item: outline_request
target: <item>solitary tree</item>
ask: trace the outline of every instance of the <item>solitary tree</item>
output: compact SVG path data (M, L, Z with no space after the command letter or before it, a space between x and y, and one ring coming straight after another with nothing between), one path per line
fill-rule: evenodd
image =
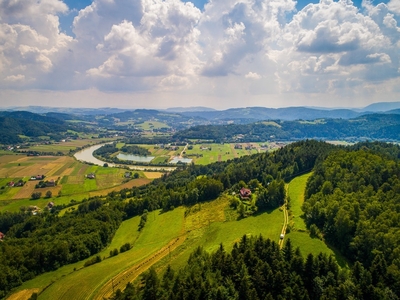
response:
M51 198L52 197L52 193L49 189L46 193L46 198Z
M31 198L34 200L36 200L40 198L41 196L41 192L34 192L33 194L32 192Z

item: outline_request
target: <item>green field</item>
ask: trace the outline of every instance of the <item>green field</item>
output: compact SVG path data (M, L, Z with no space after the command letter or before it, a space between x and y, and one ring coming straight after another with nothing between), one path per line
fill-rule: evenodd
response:
M150 212L146 225L140 234L137 228L141 217L136 217L123 222L117 232L111 244L99 254L102 258L106 258L101 263L83 268L84 261L75 264L63 267L56 271L39 276L36 278L23 284L19 290L35 288L43 289L48 286L46 290L40 294L39 299L87 299L95 295L97 289L114 276L148 256L152 254L175 237L179 235L182 229L184 209L182 207L167 213L160 214L159 211ZM115 248L119 249L126 242L133 243L133 248L127 252L121 253L116 256L109 258L109 252Z
M255 143L248 143L254 147L254 149L246 150L245 147L249 144L245 143L241 144L242 149L235 149L235 144L218 144L214 143L210 144L205 143L203 144L199 144L193 145L193 149L187 149L184 157L192 158L194 163L204 165L211 163L220 161L224 161L238 157L258 153L261 151L259 145Z
M303 218L301 217L303 213L302 212L301 207L304 201L304 194L308 178L313 174L311 172L294 178L289 184L288 189L288 195L290 198L290 223L292 227L291 232L286 235L286 238L290 238L294 246L300 248L302 254L305 256L309 253L317 256L320 252L335 256L338 263L342 268L347 268L349 267L348 263L340 253L325 243L324 241L317 238L311 238Z
M141 128L148 131L149 130L156 129L167 128L171 128L166 123L155 121L147 121L140 124L138 124L134 125Z
M304 193L306 185L308 179L312 173L308 173L301 176L294 178L290 183L288 187L288 196L290 197L290 201L291 220L294 224L294 229L301 230L307 230L306 225L302 217L303 213L301 207L304 201Z

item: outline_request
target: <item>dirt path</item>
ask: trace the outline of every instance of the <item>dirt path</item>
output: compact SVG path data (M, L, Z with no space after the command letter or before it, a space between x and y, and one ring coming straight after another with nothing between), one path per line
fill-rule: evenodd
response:
M280 247L280 249L282 249L284 242L284 237L286 233L286 229L288 224L288 219L287 202L288 188L288 184L285 184L285 189L286 195L283 206L282 207L284 215L284 221L283 226L281 231L281 235L278 243ZM281 238L282 236L283 234L283 238Z
M141 274L148 269L154 264L169 254L181 245L182 245L186 238L186 236L182 235L170 241L167 245L162 248L157 252L151 256L146 258L138 264L132 266L128 269L120 273L107 282L92 299L99 300L107 299L111 297L113 293L119 289L124 290L128 282L131 282L137 278Z
M187 150L188 144L187 142L185 146L186 147L184 147L179 156L179 158L183 158L183 153Z

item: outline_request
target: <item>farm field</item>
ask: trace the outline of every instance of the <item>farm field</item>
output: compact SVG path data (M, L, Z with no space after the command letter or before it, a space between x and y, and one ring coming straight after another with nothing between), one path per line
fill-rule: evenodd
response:
M84 164L68 156L40 156L10 155L0 156L0 210L18 211L21 206L28 207L33 205L43 209L52 200L56 205L65 204L69 204L71 200L79 202L86 198L108 194L113 191L125 188L130 188L148 183L153 179L160 177L163 174L159 172L146 172L147 176L141 171L137 171L140 178L127 181L124 177L126 170L118 168L109 168L98 166ZM58 185L41 188L35 188L35 186L40 180L30 180L31 176L37 175L45 175L44 181L54 180ZM17 182L20 180L26 181L23 187L9 187L8 182ZM42 197L36 200L30 200L31 196L33 192L40 192ZM89 179L85 177L90 173L95 174L96 179ZM43 198L48 190L53 194L50 198Z
M28 151L49 152L53 152L55 153L60 152L64 154L68 154L71 150L76 150L76 148L80 148L84 146L93 145L108 141L110 141L110 138L92 138L94 139L88 138L90 139L80 139L62 142L51 144L39 144L32 146L28 148L20 149L20 151Z
M248 144L243 144L243 149L235 149L235 144L199 144L193 145L193 149L187 149L184 157L192 158L194 163L204 165L211 163L220 161L224 161L238 157L254 154L259 152L257 149L245 150L245 148ZM256 147L260 148L258 144L252 143L248 143L256 148Z

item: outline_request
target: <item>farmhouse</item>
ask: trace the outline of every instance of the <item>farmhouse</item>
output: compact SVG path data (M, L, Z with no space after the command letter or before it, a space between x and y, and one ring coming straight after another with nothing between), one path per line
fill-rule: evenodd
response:
M132 174L132 172L125 172L124 177L127 178L131 178Z
M55 202L49 202L47 205L47 206L49 209L53 208L55 204L53 203Z
M95 174L93 173L91 173L86 176L88 179L95 179Z
M1 231L0 234L0 240L3 240L5 236Z
M46 186L49 187L54 187L55 186L55 182L54 179L50 179L52 180L46 181Z
M7 184L9 187L14 187L15 183L12 181Z
M241 187L240 194L241 199L249 199L249 198L251 195L251 190L243 187L242 189Z

